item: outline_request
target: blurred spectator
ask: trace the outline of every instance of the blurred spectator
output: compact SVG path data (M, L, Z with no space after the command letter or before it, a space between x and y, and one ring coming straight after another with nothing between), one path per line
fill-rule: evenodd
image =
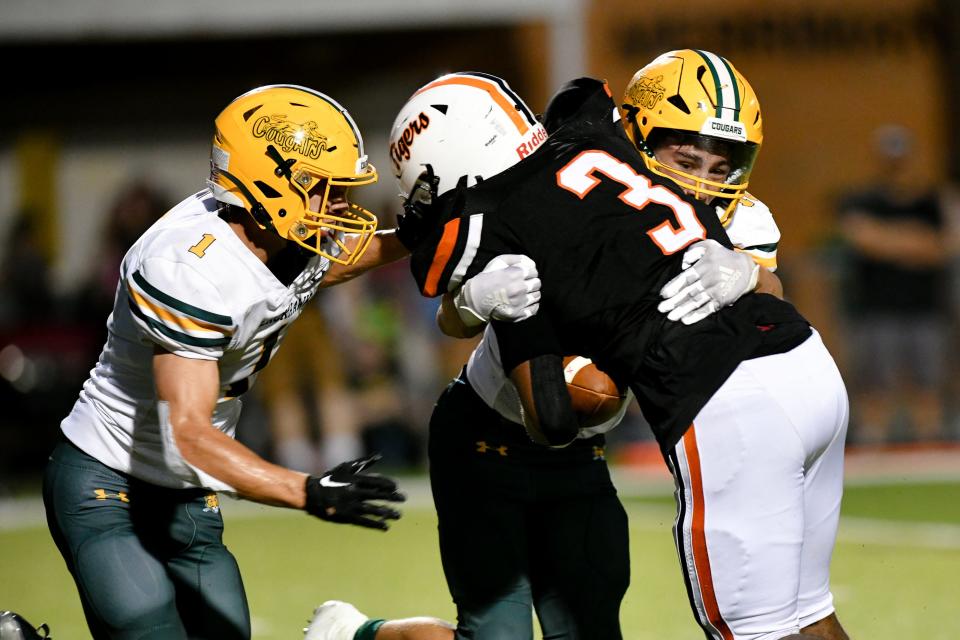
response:
M407 467L418 464L422 456L422 439L417 432L420 397L410 396L409 373L434 372L428 358L422 353L405 363L405 348L411 334L405 328L403 287L411 290L406 262L386 266L362 278L320 292L289 331L269 366L260 374L255 387L271 437L268 455L284 466L306 471L328 468L345 459L358 457L366 451L382 453L385 465ZM426 397L432 407L439 384L433 382ZM255 425L244 426L243 439L250 439Z
M858 442L877 442L889 439L899 416L907 420L908 439L928 439L942 436L947 337L950 310L947 282L948 243L945 218L937 192L915 185L908 172L913 142L910 132L901 126L887 125L875 131L874 145L878 170L873 183L842 198L839 207L841 231L850 249L850 281L843 298L848 302L849 340L853 358L853 370L848 378L852 394L852 416L851 437Z
M273 460L284 466L311 473L334 466L342 461L359 457L364 453L360 438L356 401L347 388L343 344L338 340L333 340L318 304L315 300L290 328L269 367L260 373L255 388L263 405L272 437ZM321 438L319 446L314 444L312 423L318 423ZM321 292L320 299L328 292Z
M112 310L119 274L119 267L126 252L137 238L169 209L170 203L157 187L141 179L136 179L125 186L116 195L107 216L101 244L97 253L99 259L87 284L81 294L79 315L81 319L89 319L104 331L106 318ZM97 344L103 344L101 339Z
M416 292L410 281L407 261L402 261L381 268L347 284L324 292L324 306L339 344L350 357L346 361L348 383L355 400L356 417L366 450L382 452L386 465L408 467L418 464L422 459L426 421L420 421L422 397L408 393L416 385L417 369L434 370L427 353L414 354L412 361L405 347L414 334L409 331L403 292L408 291ZM436 394L436 385L426 397L431 407Z
M34 472L41 467L57 436L56 425L75 400L76 388L82 381L89 367L90 334L70 321L61 300L52 289L50 261L44 250L37 218L29 211L24 211L15 221L7 238L0 270L0 404L5 408L0 417L0 439L5 443L0 452L0 494L5 493L5 485L14 474Z
M51 288L49 262L42 248L42 239L38 232L36 217L29 211L24 211L16 219L9 234L0 267L0 325L7 329L28 324L40 319L51 319L55 298Z

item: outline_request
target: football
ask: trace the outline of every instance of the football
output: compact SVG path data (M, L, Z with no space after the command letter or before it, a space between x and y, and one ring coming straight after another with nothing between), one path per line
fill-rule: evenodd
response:
M621 407L626 391L619 388L615 382L589 359L581 356L566 356L563 361L565 379L574 410L582 427L591 427L601 424L614 417Z

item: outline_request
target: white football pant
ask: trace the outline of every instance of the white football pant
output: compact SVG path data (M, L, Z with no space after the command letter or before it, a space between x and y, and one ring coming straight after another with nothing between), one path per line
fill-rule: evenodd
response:
M676 484L678 511L674 533L694 613L709 637L719 640L775 640L828 616L834 609L829 584L829 566L836 535L842 494L844 443L848 419L848 400L843 380L817 332L790 352L743 361L695 418L693 424L668 456Z

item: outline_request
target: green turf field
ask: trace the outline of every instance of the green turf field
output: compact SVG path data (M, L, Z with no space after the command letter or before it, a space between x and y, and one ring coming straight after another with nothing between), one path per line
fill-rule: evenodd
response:
M227 539L244 572L254 623L255 638L294 640L314 605L330 597L352 601L368 614L383 617L430 614L450 618L453 612L440 569L435 543L435 521L427 503L406 508L405 518L386 534L320 523L300 513L226 503ZM840 616L854 640L955 640L960 637L960 484L930 483L847 487L840 537L834 556L833 583ZM621 613L627 640L703 639L692 622L669 531L673 513L668 496L625 500L631 520L632 584ZM28 528L15 529L7 516L0 534L0 609L14 609L36 623L49 622L56 640L88 638L74 587L44 527L35 518ZM477 540L477 561L498 551Z

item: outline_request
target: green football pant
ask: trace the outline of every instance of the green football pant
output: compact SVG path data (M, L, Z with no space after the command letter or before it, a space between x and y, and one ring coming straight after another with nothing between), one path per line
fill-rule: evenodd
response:
M619 608L629 582L628 528L626 515L609 477L601 435L556 451L532 443L519 425L506 421L486 405L462 377L450 384L437 403L431 420L429 450L431 483L438 515L441 557L445 575L458 612L457 638L476 640L529 639L533 637L532 610L536 611L545 639L620 639Z
M145 483L108 468L66 441L55 447L46 468L43 493L49 529L77 585L90 631L95 639L127 640L248 639L250 635L249 610L236 560L222 543L223 524L216 495L201 489L168 489Z

